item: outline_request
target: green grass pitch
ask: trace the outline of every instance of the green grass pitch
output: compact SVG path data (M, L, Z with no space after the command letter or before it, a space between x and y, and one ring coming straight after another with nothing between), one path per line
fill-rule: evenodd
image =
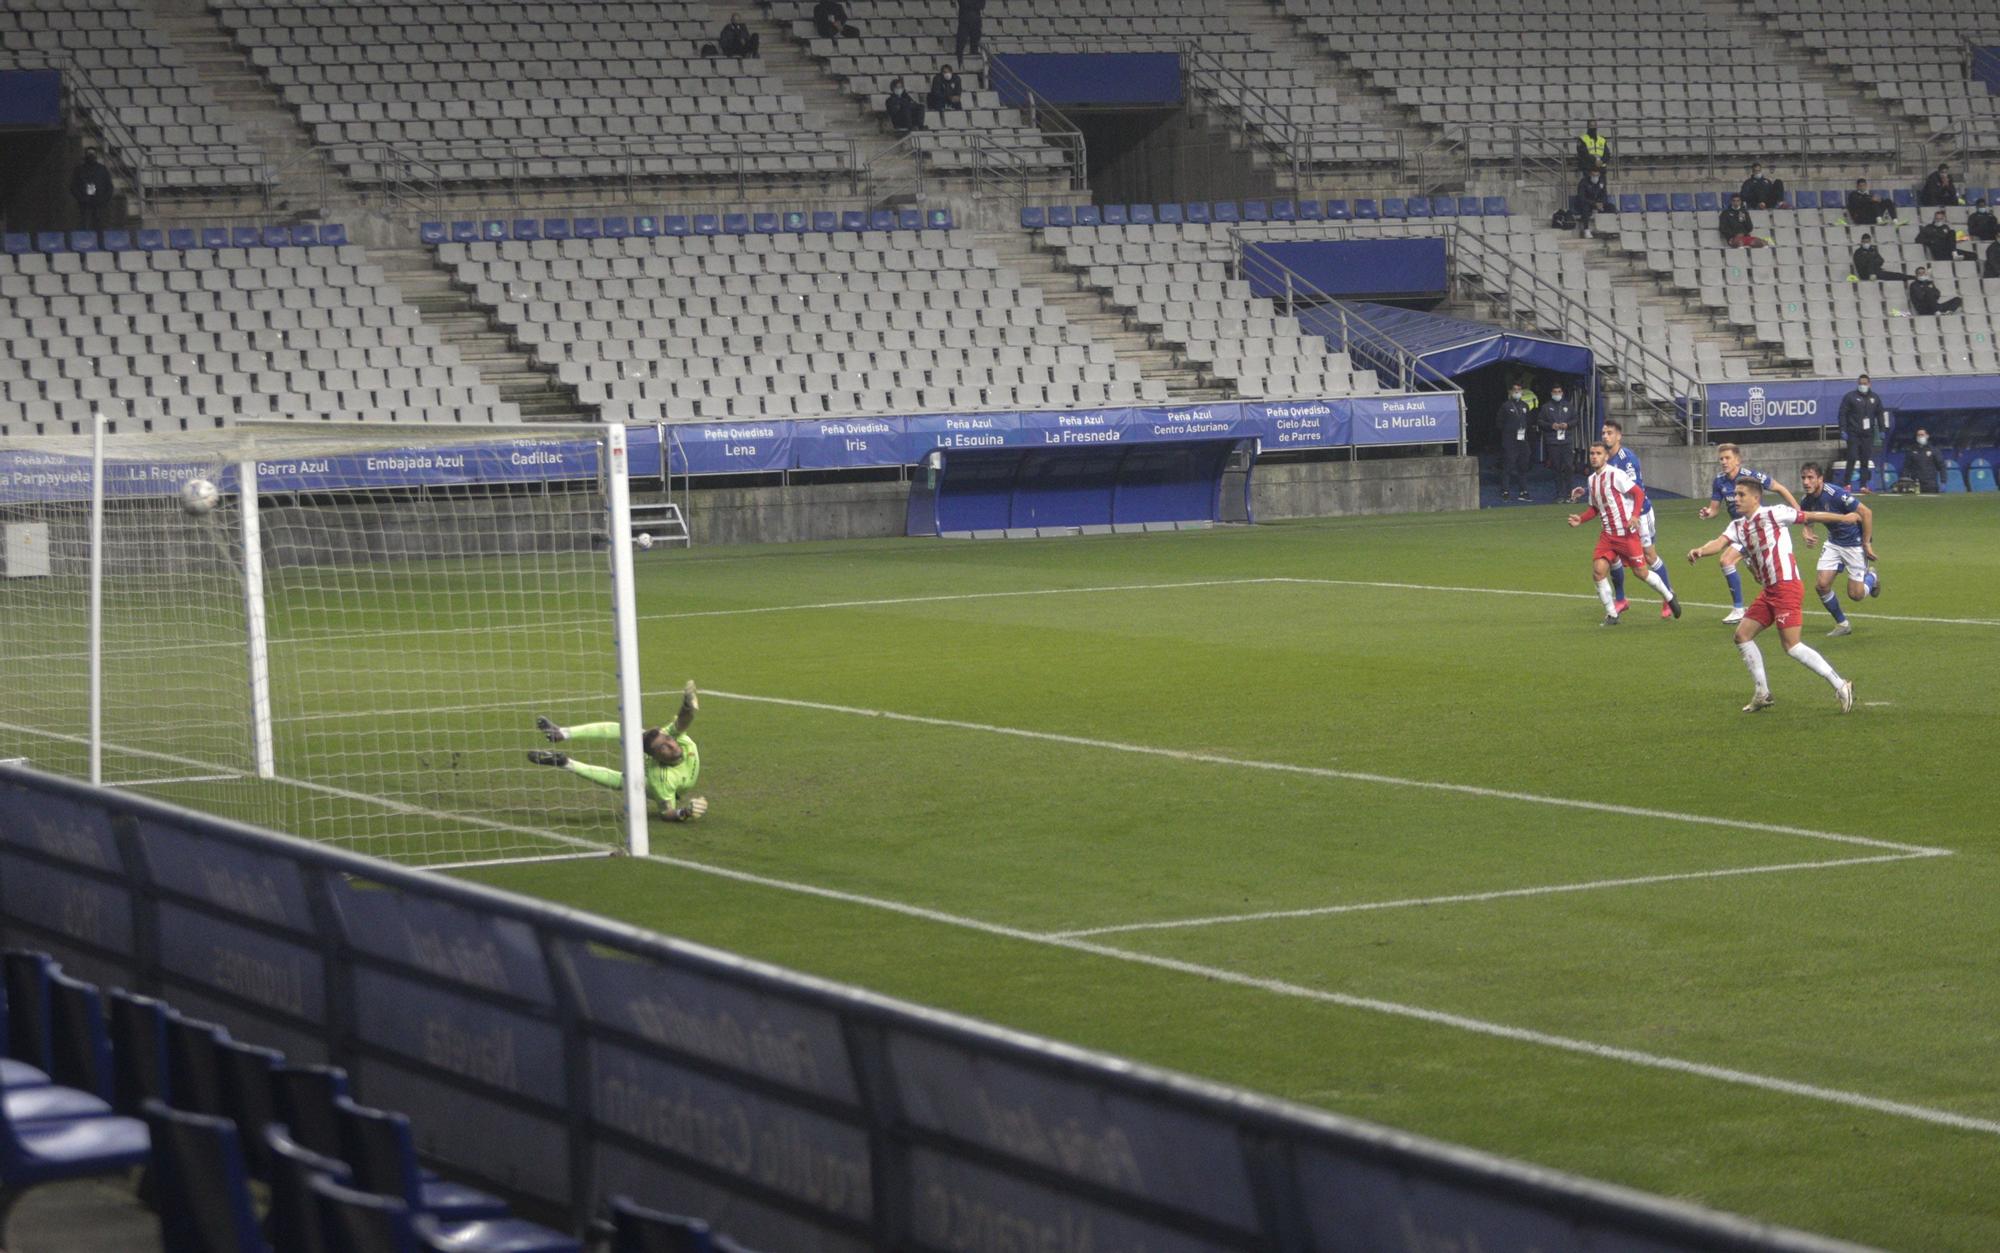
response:
M1727 594L1714 560L1690 569L1679 555L1719 531L1686 501L1663 502L1662 546L1689 613L1666 623L1637 579L1625 623L1606 630L1586 572L1594 528L1567 529L1558 508L1333 521L1180 534L998 543L915 541L652 553L637 562L649 718L666 720L683 677L707 689L697 727L711 812L700 825L653 825L654 860L550 863L467 871L481 880L892 994L1411 1130L1763 1218L1901 1249L2000 1248L2000 878L1993 699L2000 686L2000 518L1994 498L1875 498L1884 597L1850 606L1856 633L1824 640L1830 620L1809 594L1806 638L1858 685L1859 708L1843 718L1831 690L1764 637L1776 708L1742 715L1751 684L1721 621ZM528 706L471 713L479 740L510 756L537 745ZM588 805L615 802L576 781L578 807L539 820L591 839ZM547 710L568 721L605 712L574 706Z

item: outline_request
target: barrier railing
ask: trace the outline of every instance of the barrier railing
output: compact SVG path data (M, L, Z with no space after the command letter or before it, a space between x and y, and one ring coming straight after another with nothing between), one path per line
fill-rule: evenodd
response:
M77 121L80 113L105 142L100 153L107 165L131 192L137 216L143 216L147 207L150 172L147 150L125 129L112 108L71 58L61 54L29 49L9 49L0 53L0 68L53 69L62 75L64 124L67 129L81 131Z
M1068 180L1072 191L1086 188L1088 177L1087 146L1081 127L1008 68L998 47L989 47L986 63L987 85L1026 113L1030 125L1042 134L1046 146L1057 148L1063 155L1060 171L1053 171L1045 162L1045 155L1004 139L976 132L981 142L976 152L981 158L975 169L975 184L1005 192L1014 203L1024 201L1034 181L1058 172Z
M999 1241L1125 1248L1311 1249L1520 1246L1526 1232L1548 1246L1734 1253L1855 1253L1854 1246L1749 1222L990 1027L523 898L0 764L0 932L10 944L47 949L77 976L142 991L296 1059L346 1066L362 1100L410 1114L424 1155L454 1177L502 1191L544 1215L580 1222L615 1192L706 1216L753 1247L836 1250L997 1248Z

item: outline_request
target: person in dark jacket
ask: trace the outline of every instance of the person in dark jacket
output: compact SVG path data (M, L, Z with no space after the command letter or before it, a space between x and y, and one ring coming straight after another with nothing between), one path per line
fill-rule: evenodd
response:
M1940 206L1954 206L1961 203L1961 198L1947 164L1941 164L1925 181L1919 191L1918 204L1925 207Z
M1968 218L1966 232L1971 239L1990 242L2000 238L2000 220L1988 207L1988 201L1982 197L1977 200L1973 211Z
M1895 221L1897 215L1893 200L1878 197L1869 190L1868 179L1857 179L1855 189L1846 197L1846 215L1850 223L1861 226L1874 226L1883 221Z
M1889 280L1908 282L1912 276L1903 272L1886 270L1881 252L1873 243L1871 235L1864 234L1852 255L1852 275L1856 281L1870 281Z
M1740 195L1731 195L1729 206L1722 211L1718 220L1718 229L1725 242L1732 247L1747 246L1746 241L1755 237L1750 212L1744 207L1745 197Z
M981 55L982 16L986 0L957 0L957 22L954 39L955 47L955 60L963 60L969 53L974 56Z
M1944 461L1937 449L1930 445L1928 430L1920 428L1915 432L1915 442L1912 448L1903 455L1903 476L1914 481L1922 494L1939 494L1945 469Z
M1500 407L1497 417L1498 432L1501 445L1500 499L1509 500L1509 484L1513 485L1518 499L1525 502L1531 499L1526 489L1526 479L1530 465L1533 412L1524 399L1520 382L1510 384L1508 399Z
M2000 242L1996 242L1989 245L1982 270L1982 277L1989 279L2000 279Z
M738 58L755 57L759 55L760 36L752 32L741 21L739 15L732 14L731 18L719 34L718 43L722 55Z
M1933 316L1961 312L1964 302L1960 296L1942 300L1938 287L1930 276L1929 267L1920 267L1907 289L1911 314L1915 316Z
M1941 209L1935 214L1931 223L1920 228L1915 242L1925 248L1930 259L1936 261L1949 261L1960 258L1977 261L1977 253L1957 249L1957 232L1949 224L1945 213Z
M1845 487L1854 489L1858 472L1861 490L1868 490L1873 440L1885 429L1886 412L1879 394L1873 392L1870 376L1864 373L1858 376L1856 387L1843 398L1838 411L1838 420L1844 442L1843 457L1846 463Z
M950 109L962 109L962 84L953 66L947 64L942 66L931 82L926 102L932 112L940 112Z
M1782 184L1763 175L1761 164L1753 164L1750 175L1741 185L1740 194L1745 207L1754 210L1771 210L1780 206L1784 193Z
M907 92L901 79L892 81L884 110L894 128L900 135L924 128L925 106Z
M85 150L82 161L74 172L71 183L71 194L80 210L80 229L94 231L103 230L112 199L112 179L110 171L101 161L98 150L91 148Z
M1591 224L1594 213L1611 211L1612 207L1602 168L1593 167L1580 179L1575 195L1575 214L1581 237L1592 238Z
M840 0L818 0L813 10L813 20L816 33L823 38L839 39L852 37L859 33L857 28L849 19L847 10Z
M1599 134L1596 124L1593 120L1578 138L1575 151L1576 164L1580 172L1586 173L1594 168L1601 170L1609 165L1610 155L1608 139Z
M1567 500L1575 485L1580 460L1579 453L1580 416L1575 401L1569 398L1562 383L1558 382L1552 386L1549 398L1535 409L1534 416L1540 435L1547 466L1552 471L1559 486L1558 500Z

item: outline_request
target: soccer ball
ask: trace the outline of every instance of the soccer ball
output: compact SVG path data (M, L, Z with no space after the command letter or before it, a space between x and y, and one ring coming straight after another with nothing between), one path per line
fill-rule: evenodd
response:
M654 546L655 540L650 532L641 532L635 538L634 543L641 551L648 551Z
M213 482L204 478L188 480L181 488L180 499L185 512L193 516L203 516L213 511L219 500L219 491Z

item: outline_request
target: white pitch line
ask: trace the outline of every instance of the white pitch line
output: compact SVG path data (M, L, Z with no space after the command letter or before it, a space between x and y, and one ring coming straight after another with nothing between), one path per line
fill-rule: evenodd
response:
M1100 926L1045 933L1049 939L1070 939L1136 932L1187 929L1226 924L1309 918L1385 910L1494 901L1697 880L1870 865L1949 855L1949 849L1931 852L1886 854L1873 856L1670 873L1477 892L1279 910Z
M683 858L653 854L642 860L756 886L871 908L985 934L1156 968L1278 995L1442 1026L1465 1032L1632 1065L1693 1076L1968 1131L2000 1136L2000 1122L1948 1110L1540 1031L1414 1005L1330 991L1080 939L1041 934L926 907L742 871Z
M639 621L658 621L890 606L916 604L1083 594L1186 589L1264 584L1294 581L1273 576L1247 577L1171 582L1008 590L866 599L640 615Z
M1202 764L1441 792L1643 818L1763 832L1888 850L1906 854L1939 855L1951 850L1736 818L1677 812L1643 807L1446 782L1230 756L962 720L932 717L824 702L705 689L704 696L895 721Z
M1370 580L1352 580L1312 577L1271 576L1262 582L1325 586L1339 586L1399 590L1597 601L1594 593L1570 593L1542 590L1439 585ZM2000 627L2000 619L1980 618L1948 618L1866 612L1849 614L1862 619L1930 624ZM1734 606L1716 602L1696 602L1682 599L1683 607L1731 610Z

